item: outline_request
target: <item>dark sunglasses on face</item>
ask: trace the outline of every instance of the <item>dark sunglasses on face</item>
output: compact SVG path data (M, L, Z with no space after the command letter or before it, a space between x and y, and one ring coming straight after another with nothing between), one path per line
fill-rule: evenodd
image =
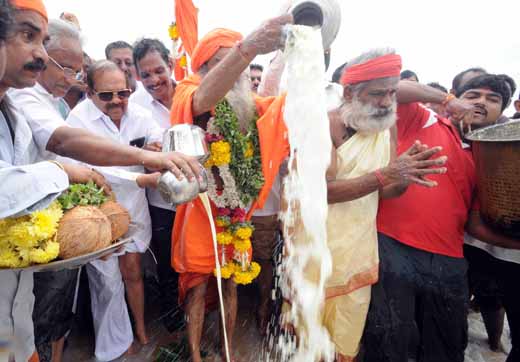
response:
M259 76L257 77L251 76L251 81L254 82L255 80L260 81L261 81L261 77Z
M123 89L125 90L113 91L94 92L102 101L107 102L112 101L114 95L118 97L122 100L125 99L129 98L130 94L131 96L131 91L128 89Z

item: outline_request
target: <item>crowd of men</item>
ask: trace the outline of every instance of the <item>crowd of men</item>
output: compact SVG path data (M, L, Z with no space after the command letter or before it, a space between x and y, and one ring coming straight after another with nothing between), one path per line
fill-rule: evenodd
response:
M283 121L284 95L280 92L283 61L278 54L266 70L253 62L256 57L283 49L284 26L293 22L291 15L271 19L246 37L229 29L215 29L200 39L191 57L192 75L177 83L172 77L175 64L166 46L157 39L142 38L132 45L122 40L106 45L106 59L94 61L83 51L80 21L66 12L58 19L49 19L42 0L0 0L0 218L23 215L45 207L71 184L92 181L115 194L136 226L127 235L133 240L115 254L86 264L95 336L95 357L102 362L133 354L149 341L145 319L145 292L141 259L150 247L155 257L162 321L172 337L185 330L192 362L202 362L201 340L215 266L210 229L198 200L176 207L165 202L156 189L160 171L170 170L178 177L197 182L203 168L195 159L175 152L161 153L163 133L173 124L192 123L209 130L216 105L227 99L243 131L256 116L264 184L251 208L253 258L262 268L256 282L260 298L254 308L260 335L264 337L273 312L273 272L283 238L278 217L283 207L282 179L287 173L288 142ZM504 113L516 94L515 80L504 74L490 74L482 68L470 68L455 76L450 91L437 83L422 85L414 72L401 70L401 57L392 49L373 49L338 67L326 92L334 99L328 103L332 149L331 165L327 173L328 202L327 243L333 259L332 276L327 280L322 322L336 348L336 361L405 362L411 356L419 361L463 362L468 338L468 313L470 304L483 315L491 350L499 350L505 314L511 330L512 346L507 362L520 361L520 295L514 283L520 264L520 241L491 229L481 220L475 167L470 142L463 137L468 130L511 121ZM0 297L0 339L9 336L15 362L62 361L65 338L73 325L80 269L38 273L2 269ZM239 360L233 340L237 314L237 284L231 279L223 280L228 343L233 360ZM513 101L517 112L511 118L520 118L520 99ZM293 230L295 239L306 237Z

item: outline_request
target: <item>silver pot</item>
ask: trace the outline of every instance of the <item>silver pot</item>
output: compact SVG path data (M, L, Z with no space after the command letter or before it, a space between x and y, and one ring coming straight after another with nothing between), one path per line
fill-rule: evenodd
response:
M204 163L208 159L210 154L207 143L205 140L205 132L199 127L182 123L181 125L176 125L167 130L163 138L163 152L179 152L189 156L196 157L200 163ZM172 172L168 171L163 173L159 179L158 186L158 190L165 201L173 205L183 204L197 197L199 193L206 192L208 187L206 173L203 169L202 176L202 181L196 181L190 182L185 178L179 181Z
M293 15L295 24L300 25L315 26L321 28L324 50L329 50L339 31L341 23L341 8L337 0L291 0L287 12Z
M184 178L182 180L178 180L172 172L164 172L159 179L158 186L159 192L165 201L170 204L175 205L186 203L197 197L199 193L207 192L208 184L207 174L205 170L203 170L201 175L202 177L202 181L195 181L191 182Z

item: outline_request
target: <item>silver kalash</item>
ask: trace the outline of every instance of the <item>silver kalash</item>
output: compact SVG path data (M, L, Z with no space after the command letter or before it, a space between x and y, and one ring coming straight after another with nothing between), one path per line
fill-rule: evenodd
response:
M186 124L172 126L165 134L163 138L163 152L179 152L189 156L194 156L202 165L209 157L209 153L204 131L199 127ZM202 181L197 181L189 182L186 178L179 180L169 171L163 173L159 179L158 186L158 190L165 201L173 205L185 203L197 197L199 193L206 192L208 187L207 176L206 171L201 172Z

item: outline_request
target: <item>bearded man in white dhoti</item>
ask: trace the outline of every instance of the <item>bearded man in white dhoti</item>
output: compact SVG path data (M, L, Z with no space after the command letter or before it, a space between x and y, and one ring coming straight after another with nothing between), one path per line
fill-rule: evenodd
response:
M445 172L445 168L429 168L444 165L445 158L429 159L440 149L427 147L417 143L399 158L393 158L391 129L396 121L396 96L402 59L390 49L379 49L368 52L349 62L342 75L344 105L329 113L333 153L328 174L328 198L329 206L327 228L328 244L333 260L333 271L326 284L326 298L323 314L323 322L335 344L339 361L353 361L357 355L369 305L371 285L378 281L378 256L376 220L379 198L397 196L397 185L403 182L415 183L425 186L435 186L423 176Z

